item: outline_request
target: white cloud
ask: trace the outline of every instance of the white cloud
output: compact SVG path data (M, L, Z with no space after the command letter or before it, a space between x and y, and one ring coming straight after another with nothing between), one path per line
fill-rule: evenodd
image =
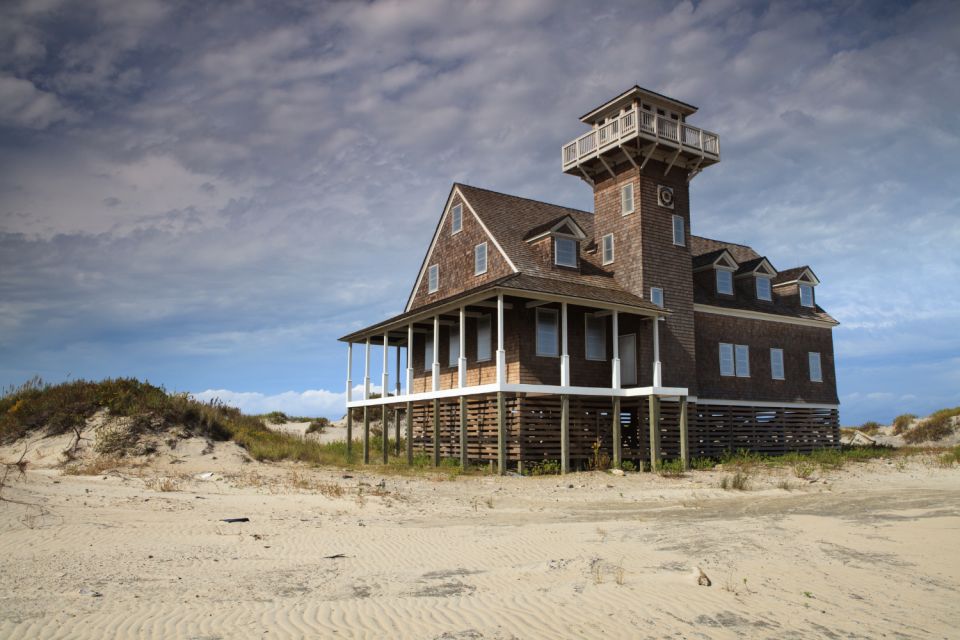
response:
M72 118L74 113L62 104L56 95L38 88L30 81L8 75L0 75L0 125L38 129L44 129L56 122Z
M262 414L274 411L281 411L291 416L326 417L337 420L345 414L346 392L334 392L326 390L287 391L275 394L266 394L258 392L240 392L222 389L209 389L192 395L197 399L204 402L219 400L227 405L239 408L244 414ZM359 385L353 388L354 399L362 397L363 387ZM371 386L372 393L380 393L380 386Z

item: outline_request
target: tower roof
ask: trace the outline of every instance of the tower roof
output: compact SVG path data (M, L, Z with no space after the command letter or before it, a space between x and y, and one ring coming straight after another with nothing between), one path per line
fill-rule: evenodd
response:
M588 124L592 124L594 120L602 114L614 109L618 110L623 106L631 103L638 98L647 98L651 102L659 103L669 107L685 116L693 115L698 109L694 106L636 85L620 95L597 107L582 116L581 121Z

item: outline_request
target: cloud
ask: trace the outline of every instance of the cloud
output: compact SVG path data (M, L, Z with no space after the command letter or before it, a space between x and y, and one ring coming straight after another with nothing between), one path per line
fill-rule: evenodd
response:
M334 392L326 390L287 391L269 395L257 392L239 392L222 389L209 389L204 391L191 394L194 398L204 402L219 400L227 405L239 408L244 414L262 414L280 410L290 416L322 417L337 419L345 416L346 392ZM358 385L353 390L353 397L358 398L362 397L363 387ZM372 393L380 393L380 386L371 386Z
M72 118L74 114L60 102L56 95L39 89L30 81L7 75L0 75L0 125L33 129L44 129L57 122Z

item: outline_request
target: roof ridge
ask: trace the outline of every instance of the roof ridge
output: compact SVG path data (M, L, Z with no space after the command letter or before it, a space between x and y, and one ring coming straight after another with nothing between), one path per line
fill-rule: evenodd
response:
M756 251L752 246L740 243L737 243L724 240L720 240L715 238L711 238L701 235L691 234L691 236L704 240L741 247L749 249L755 252Z
M464 183L458 182L454 182L454 187L465 187L501 196L518 199L567 210L588 215L593 216L593 212L582 210L567 206L552 203L527 197L515 195Z

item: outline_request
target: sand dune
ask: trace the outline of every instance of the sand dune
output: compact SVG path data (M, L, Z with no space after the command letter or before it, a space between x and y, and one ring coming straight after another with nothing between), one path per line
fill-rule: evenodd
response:
M562 478L407 478L249 462L235 445L185 441L142 468L89 476L65 476L52 464L38 464L3 494L26 504L0 503L0 637L26 638L540 638L932 637L954 637L960 618L956 604L960 595L960 471L915 458L900 466L880 461L854 466L810 483L778 471L755 479L752 492L719 490L720 472L698 472L678 481L644 475L579 474ZM161 478L173 478L179 491L157 491ZM698 566L713 580L710 588L697 585ZM791 492L775 486L785 478L796 486ZM250 522L229 524L220 520L241 515ZM7 448L0 455L8 461L15 450Z

